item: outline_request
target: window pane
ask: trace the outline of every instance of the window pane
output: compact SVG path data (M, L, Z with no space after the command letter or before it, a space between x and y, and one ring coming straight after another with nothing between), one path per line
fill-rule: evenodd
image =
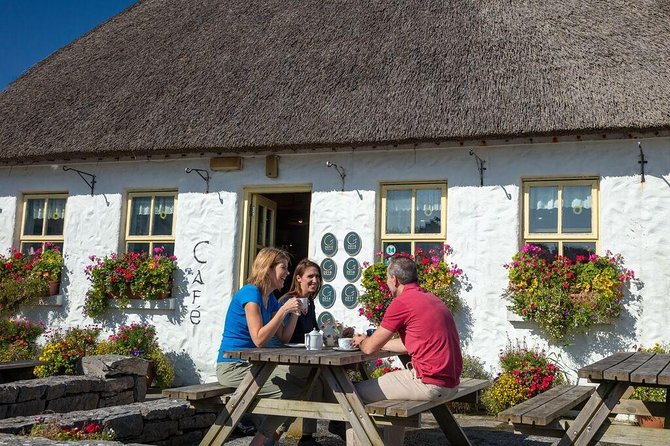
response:
M49 199L47 205L47 220L46 235L63 235L64 218L66 199Z
M269 208L268 207L267 211L265 223L265 235L266 239L265 241L265 245L268 246L274 245L272 238L271 240L272 234L272 230L273 210Z
M26 210L24 229L22 234L26 235L43 235L44 210L45 200L43 199L27 199Z
M265 241L263 235L263 231L265 226L264 223L266 218L267 212L265 207L261 205L258 205L258 213L257 232L256 243L265 246Z
M149 243L128 243L127 246L127 252L131 252L135 253L146 252L148 253L150 248Z
M554 186L550 187L529 187L529 233L549 233L558 232L557 220L558 208L558 187Z
M558 242L532 242L531 244L538 247L542 249L541 257L548 261L552 261L559 254L558 247Z
M174 255L174 243L168 243L156 242L153 244L153 248L159 247L163 247L165 249L164 250L163 254L169 256Z
M411 242L384 242L382 246L383 248L383 252L387 255L392 255L398 253L412 253L411 246Z
M444 243L440 242L415 242L415 251L421 249L425 254L430 255L432 249L433 253L438 253L442 251Z
M563 188L562 203L562 232L571 233L592 233L592 191L591 186L566 186Z
M29 243L22 243L21 246L21 252L24 254L32 255L33 254L38 250L42 250L42 243L40 242L31 242Z
M441 233L441 203L442 193L440 189L418 189L416 192L415 229L415 233Z
M571 242L569 243L563 243L563 254L564 256L574 260L577 255L579 255L587 257L591 254L595 253L595 242Z
M170 196L165 197L163 196L158 196L154 198L154 211L153 226L151 234L154 235L171 235L172 231L174 210L174 197Z
M411 225L411 208L412 190L388 190L386 202L386 233L393 234L410 234Z
M131 203L131 215L130 220L129 235L149 235L149 225L151 201L151 197L133 197Z

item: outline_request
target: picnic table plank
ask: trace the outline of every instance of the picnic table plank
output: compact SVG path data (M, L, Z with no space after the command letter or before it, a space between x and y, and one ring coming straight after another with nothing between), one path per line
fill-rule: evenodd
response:
M625 381L630 381L631 373L632 373L651 359L654 355L653 353L643 352L637 352L625 360L604 370L603 374L603 378L608 380Z
M658 374L657 379L657 383L660 385L670 385L670 364L667 366Z
M670 364L670 355L655 354L653 357L633 372L630 376L630 381L635 383L656 384L658 381L657 377L663 370L666 367Z
M178 388L162 389L162 395L170 398L192 400L199 400L218 396L231 393L235 390L234 388L226 387L217 382L208 383L181 387Z
M522 423L522 418L524 414L542 406L552 400L567 392L575 386L571 385L559 385L548 390L501 412L497 416L497 420L515 423Z
M531 410L522 415L522 422L525 424L534 424L542 426L546 426L553 422L554 420L580 404L587 400L595 390L595 387L587 386L574 386L544 405Z
M619 352L579 369L578 374L579 378L586 378L592 381L597 380L601 380L603 377L603 372L607 369L625 360L634 354L634 352Z

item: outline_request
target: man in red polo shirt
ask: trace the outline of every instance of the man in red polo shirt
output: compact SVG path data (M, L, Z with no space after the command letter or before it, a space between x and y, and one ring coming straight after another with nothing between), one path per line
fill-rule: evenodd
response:
M400 354L409 354L411 362L407 369L391 372L384 375L377 379L364 381L356 385L356 389L362 400L366 403L387 399L432 400L456 394L462 368L462 359L457 329L453 317L444 303L434 295L420 288L418 281L417 267L414 261L407 257L397 257L390 262L387 269L387 283L393 295L393 300L387 310L380 325L370 337L363 335L354 335L354 342L364 353L369 354L382 350L390 351ZM403 444L405 429L394 427L391 432L385 432L385 444ZM399 338L393 338L395 333L399 333Z

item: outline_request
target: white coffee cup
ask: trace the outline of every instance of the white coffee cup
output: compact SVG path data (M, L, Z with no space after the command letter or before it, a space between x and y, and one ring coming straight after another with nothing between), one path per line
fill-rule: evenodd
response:
M301 302L301 307L303 312L307 312L307 311L309 307L309 298L305 297L301 297L303 298L299 298L300 304Z
M338 341L338 347L341 349L350 350L354 348L354 342L353 338L339 338Z

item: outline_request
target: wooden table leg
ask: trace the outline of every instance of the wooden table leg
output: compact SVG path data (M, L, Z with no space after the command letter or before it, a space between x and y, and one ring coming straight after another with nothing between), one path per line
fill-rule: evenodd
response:
M664 423L664 429L670 429L670 388L667 388L666 391L665 414Z
M357 394L353 385L342 368L337 366L321 366L321 372L326 380L358 438L359 442L364 446L384 446L383 441L378 432L374 423L367 413L364 405Z
M434 407L431 412L448 440L451 446L471 446L471 445L464 432L453 416L446 404Z
M605 421L614 407L630 385L627 383L605 382L600 384L587 403L582 409L572 425L569 427L557 446L587 446Z
M251 405L263 386L269 378L276 367L275 363L260 363L252 366L232 396L200 443L201 446L219 446L223 444L231 433L242 416Z

